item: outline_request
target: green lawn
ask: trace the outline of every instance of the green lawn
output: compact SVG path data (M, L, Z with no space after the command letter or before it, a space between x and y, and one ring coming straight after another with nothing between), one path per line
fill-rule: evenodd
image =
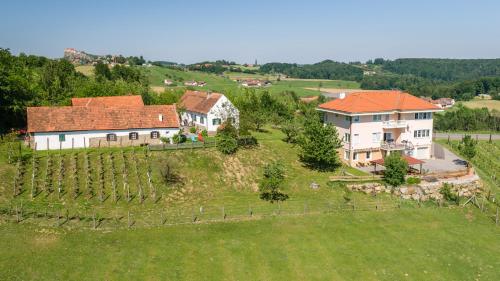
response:
M0 226L0 270L3 280L219 280L500 280L500 245L498 241L500 230L474 209L444 209L422 208L418 209L375 212L351 212L300 217L275 217L253 221L191 225L157 228L110 231L85 231L10 224Z

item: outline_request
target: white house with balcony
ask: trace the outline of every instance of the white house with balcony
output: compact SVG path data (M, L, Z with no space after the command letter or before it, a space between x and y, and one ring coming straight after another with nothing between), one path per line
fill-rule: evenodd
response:
M223 94L217 93L198 91L192 91L188 90L181 98L179 102L179 108L181 112L181 125L187 127L197 127L202 129L206 129L209 133L214 133L221 124L228 120L230 120L235 126L239 126L239 111Z
M433 127L433 112L443 111L442 109L422 99L400 91L378 91L374 92L354 92L344 98L335 100L319 105L317 109L323 113L324 123L331 124L335 126L343 143L340 153L343 160L351 165L366 164L373 160L380 159L393 152L398 152L417 159L429 159L431 154Z

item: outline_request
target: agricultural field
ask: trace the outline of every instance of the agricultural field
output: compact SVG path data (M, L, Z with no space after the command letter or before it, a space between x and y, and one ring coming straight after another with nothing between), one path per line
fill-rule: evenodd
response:
M483 108L485 107L489 109L490 110L495 110L500 111L500 101L498 100L484 99L474 99L470 101L462 102L464 105L465 106L471 108Z
M242 89L237 82L233 81L234 77L230 78L225 74L222 76L200 72L190 71L184 71L158 67L141 68L149 79L149 81L156 91L160 91L164 81L168 74L168 79L176 81L179 80L186 81L191 80L200 81L204 81L208 84L203 87L193 87L200 90L210 90L224 93L231 92L235 92ZM354 89L359 88L359 83L352 81L328 80L289 79L285 79L278 81L273 80L268 76L249 74L246 78L268 79L272 80L272 85L264 88L255 88L258 90L266 90L278 93L285 91L294 91L300 96L319 95L317 88L321 82L321 87L330 88L345 88ZM182 82L177 82L177 87L184 87ZM164 88L175 88L175 86Z

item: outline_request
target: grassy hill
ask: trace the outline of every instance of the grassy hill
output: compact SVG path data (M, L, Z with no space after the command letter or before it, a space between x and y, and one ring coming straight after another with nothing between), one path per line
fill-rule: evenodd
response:
M438 208L432 202L419 208L415 202L402 202L402 208L395 208L397 202L389 195L372 196L361 193L353 193L352 202L346 205L342 186L327 184L331 175L340 174L342 170L331 173L311 171L298 161L297 148L282 141L283 135L278 131L271 129L267 132L255 133L261 145L252 149L242 149L232 156L224 156L214 149L158 151L147 156L142 149L124 149L124 160L120 149L82 150L45 153L37 152L35 182L42 191L47 178L56 188L59 177L59 160L63 159L62 181L64 193L59 200L56 190L49 194L44 191L32 200L30 194L32 164L29 151L25 152L26 160L22 177L22 194L12 200L13 180L16 173L15 165L8 165L4 146L0 158L0 270L3 279L34 279L43 280L66 279L94 280L99 279L131 279L202 280L267 280L278 279L301 280L389 280L414 279L441 280L498 279L500 247L496 241L500 230L473 206L465 208ZM279 205L261 201L256 190L265 163L280 159L286 167L285 192L290 195L289 201ZM178 179L175 183L163 183L160 169L165 158L172 160ZM153 183L162 197L155 204L147 179L148 162L152 168ZM17 224L5 214L23 205L24 220ZM132 199L127 203L122 171L126 169ZM90 164L90 186L96 195L88 198L86 156ZM115 203L113 199L113 177L121 200ZM198 224L165 226L176 222L185 223L194 218ZM222 222L221 212L227 214L227 223L210 221L217 217ZM77 199L71 196L76 185L82 193ZM147 197L140 203L139 184ZM92 222L96 216L99 224L97 230L92 230ZM312 181L321 185L317 191L310 188ZM127 229L128 214L133 222L131 229ZM358 173L352 168L343 168L349 173ZM53 160L47 170L47 156ZM167 220L164 226L160 222L164 214ZM105 201L98 200L103 190ZM69 215L68 221L63 219L67 211ZM356 212L350 206L356 202ZM47 211L52 217L43 216Z
M201 72L193 71L184 71L166 68L156 67L142 68L147 76L152 86L163 86L163 81L167 78L176 81L183 80L176 85L183 87L183 81L191 80L200 81L204 81L208 84L203 87L195 87L196 89L205 90L209 90L221 92L236 92L242 88L234 79L238 78L249 79L265 79L273 77L256 74L246 74L238 73L238 77L234 73L224 74L223 76ZM308 88L317 88L321 82L322 87L327 88L359 88L359 83L353 81L304 79L284 79L280 81L272 80L272 86L264 88L257 88L257 90L267 90L272 92L295 91L299 96L318 95L319 91L305 89Z

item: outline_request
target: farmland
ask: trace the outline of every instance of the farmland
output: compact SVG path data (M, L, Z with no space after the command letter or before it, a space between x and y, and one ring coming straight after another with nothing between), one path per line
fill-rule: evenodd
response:
M500 101L498 100L478 99L474 99L470 101L463 102L464 105L470 108L487 108L490 110L495 110L500 111Z

